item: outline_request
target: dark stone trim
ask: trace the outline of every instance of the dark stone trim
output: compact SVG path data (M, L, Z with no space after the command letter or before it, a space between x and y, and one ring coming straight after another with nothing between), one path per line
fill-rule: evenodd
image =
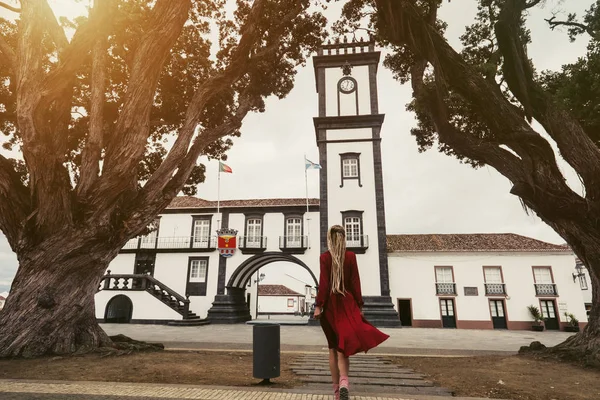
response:
M340 175L341 181L340 188L343 188L344 184L344 180L358 180L358 186L363 188L361 181L360 155L360 153L340 153ZM344 160L349 159L357 159L357 177L344 177L343 164Z
M174 248L168 249L169 248L161 249L122 249L118 252L121 254L144 254L155 253L153 254L162 253L206 253L215 251L217 247L210 247L205 248L178 248L172 249Z
M213 215L211 214L207 214L205 215L192 215L192 221L190 237L190 248L194 248L195 232L195 225L196 221L203 220L208 220L209 222L208 236L209 246L207 247L210 247L211 234L212 230L212 221Z
M343 116L315 117L313 121L317 135L319 130L347 129L358 128L381 128L385 117L383 114L375 114L377 115L365 114L367 115ZM321 139L317 137L317 141L322 140L326 140L326 136Z
M359 53L354 53L330 55L318 55L313 57L313 65L315 72L315 79L318 83L318 78L319 70L323 70L326 68L333 68L340 67L347 62L352 66L375 65L376 71L382 54L378 51L369 51L371 52Z
M317 90L318 94L319 110L319 117L326 117L326 91L325 78L326 76L324 67L319 69L315 70Z
M382 166L381 145L380 141L373 141L374 172L375 186L376 211L379 260L381 297L390 297L388 258L387 253L387 238L385 216L385 210ZM380 128L372 128L373 138L380 138Z
M352 77L348 76L344 76L338 81L337 88L337 100L338 112L338 116L341 116L341 101L340 94L350 94L354 93L355 97L356 115L359 115L359 105L358 82ZM353 90L349 92L346 92L341 89L341 84L343 80L348 80L348 79L353 81L355 86Z
M326 143L324 144L333 143L351 143L364 142L368 142L381 141L381 139L379 138L363 138L361 139L341 139L329 140L317 141L318 145L320 143Z
M220 207L220 211L223 213L238 214L261 214L283 212L306 212L306 204L302 205L262 207ZM205 213L207 214L212 213L216 213L217 209L216 207L212 208L184 208L166 209L161 212L161 215L170 214L182 214ZM314 212L319 211L319 205L310 204L308 210Z
M369 68L369 84L370 94L371 114L375 115L379 113L378 102L377 74L377 65L369 65L368 70Z
M223 257L219 255L218 271L218 275L217 294L224 294L225 292L226 271L227 265L227 257ZM222 215L221 228L229 228L229 212L223 212Z
M208 283L208 273L210 265L210 261L209 257L188 257L188 264L186 282L186 296L206 296L207 287ZM190 282L191 265L194 260L198 260L200 261L205 260L207 264L205 278L205 282Z
M319 151L319 162L321 166L320 175L320 246L321 254L327 250L328 213L328 191L327 182L327 146L324 142L326 135L326 130L317 130L317 140Z

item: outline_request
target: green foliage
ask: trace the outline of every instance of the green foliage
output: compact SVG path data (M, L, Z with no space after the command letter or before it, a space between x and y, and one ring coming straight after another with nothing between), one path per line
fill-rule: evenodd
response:
M572 313L564 312L564 314L569 325L571 326L578 327L579 325L579 321Z
M544 319L541 313L539 308L533 305L531 305L527 307L527 308L535 323L539 325L540 324L544 321Z

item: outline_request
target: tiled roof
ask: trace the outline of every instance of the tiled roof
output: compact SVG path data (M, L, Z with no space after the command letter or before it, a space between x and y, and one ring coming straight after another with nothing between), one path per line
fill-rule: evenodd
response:
M259 296L304 296L304 295L293 290L283 285L271 284L260 284L258 287L258 292Z
M537 240L532 238L510 233L498 234L493 233L489 234L425 234L387 235L387 244L388 252L421 252L436 251L441 252L445 251L450 252L487 252L498 251L527 252L552 251L573 252L568 246L562 245L557 245Z
M306 198L282 198L278 199L256 199L234 200L220 200L220 207L226 208L237 207L263 207L286 206L306 206ZM202 208L217 208L217 201L210 201L195 197L189 196L178 196L172 200L171 204L166 208L171 209ZM319 199L309 199L309 205L319 205Z

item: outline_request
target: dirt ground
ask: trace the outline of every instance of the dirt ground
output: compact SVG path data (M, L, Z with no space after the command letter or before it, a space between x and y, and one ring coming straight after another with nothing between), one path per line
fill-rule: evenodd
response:
M0 360L0 379L16 378L21 379L127 382L233 386L250 386L258 384L261 380L253 378L253 362L251 353L243 352L211 352L207 351L181 352L159 351L161 352L148 352L117 356L102 357L96 354L82 356L59 358L45 358L30 360ZM270 380L275 384L270 387L290 388L299 385L293 373L286 367L294 357L281 353L281 377Z
M457 396L498 398L516 400L567 400L600 399L600 370L587 369L554 361L539 360L532 357L518 356L501 357L496 355L485 357L455 358L395 358L394 362L405 367L410 368L427 375L430 380L441 386L453 389Z
M218 352L204 351L182 352L160 351L106 357L91 355L59 358L59 357L28 360L0 360L0 379L23 379L126 382L238 386L255 386L261 381L252 377L252 354L248 352ZM583 368L554 361L547 361L521 356L502 357L498 356L454 358L401 357L393 358L393 362L427 375L429 379L444 387L450 388L459 396L486 397L519 400L567 400L600 399L600 371ZM281 376L273 380L273 387L290 388L301 385L289 368L290 362L299 355L281 353Z

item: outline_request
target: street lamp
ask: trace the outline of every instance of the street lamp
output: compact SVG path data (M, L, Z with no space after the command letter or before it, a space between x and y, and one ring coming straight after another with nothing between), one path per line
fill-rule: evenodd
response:
M579 263L577 263L575 268L577 272L578 273L572 273L573 277L573 281L575 282L578 277L584 276L583 269L583 265Z
M256 302L255 309L256 307L255 314L255 319L258 319L258 312L259 292L259 283L265 278L265 274L263 273L259 273L261 274L257 276L259 277L253 281L256 283Z

